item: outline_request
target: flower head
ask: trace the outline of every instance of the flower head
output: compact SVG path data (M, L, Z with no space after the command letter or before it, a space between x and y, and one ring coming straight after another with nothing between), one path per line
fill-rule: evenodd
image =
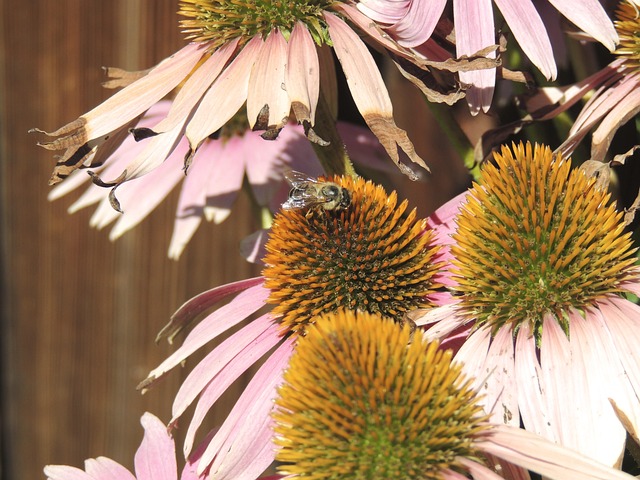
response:
M361 178L335 177L326 180L348 191L351 198L347 208L328 210L320 207L301 209L284 210L275 218L266 248L264 276L266 286L271 292L268 301L274 305L273 314L279 317L285 331L299 332L318 314L343 308L378 313L400 321L405 312L430 305L429 295L441 286L438 270L442 266L440 248L432 243L432 234L425 220L417 220L415 209L407 213L407 200L398 204L396 192L388 195L383 188Z
M581 170L571 170L569 162L553 154L548 147L519 144L496 155L496 164L484 168L482 181L469 192L459 214L452 247L456 302L444 308L450 317L430 328L429 333L442 336L466 326L468 337L456 356L485 395L484 403L496 420L516 425L522 420L526 428L610 465L617 463L624 449L625 431L611 402L625 415L636 430L640 412L637 394L640 390L640 380L635 374L640 366L637 356L629 346L640 339L640 308L624 298L624 292L640 292L640 281L630 237L606 192ZM442 311L428 313L416 323L422 324L446 314Z
M517 478L529 478L523 468L536 471L548 478L630 478L519 429L489 423L471 383L462 372L462 365L451 362L452 353L439 348L438 342L431 342L419 331L412 333L408 325L402 326L375 314L343 311L320 316L301 338L285 372L273 416L275 423L275 443L279 448L276 458L282 462L278 469L290 478L342 478L427 479L504 478L491 471L495 465L486 460L486 454L492 455L505 471L518 472Z
M349 191L349 204L347 208L328 210L321 206L284 211L276 217L269 243L264 276L218 287L195 297L181 307L161 334L171 339L191 321L223 300L236 296L202 320L188 334L180 348L149 374L140 387L146 389L204 345L270 304L272 309L251 320L210 352L188 375L175 398L171 423L175 423L193 402L197 404L186 434L184 452L189 457L204 417L228 387L243 373L262 358L266 359L245 390L220 428L204 441L202 456L193 461L198 474L205 472L230 478L252 478L262 473L274 459L270 413L276 389L297 340L313 322L317 311L325 313L346 309L370 311L403 322L405 312L443 302L434 291L445 280L437 270L447 255L432 243L431 224L446 229L446 216L432 221L416 220L415 212L406 214L407 202L398 203L396 194L387 195L382 188L361 179L335 177L328 180ZM315 182L324 185L324 178Z
M297 122L303 124L308 137L318 143L324 142L313 131L318 107L326 104L327 116L332 118L337 110L335 70L328 46L333 48L343 68L355 103L371 130L379 139L389 156L404 172L413 172L401 162L399 150L404 151L409 159L427 168L404 131L396 126L389 96L372 56L358 34L343 19L360 12L343 2L321 1L274 2L238 2L214 0L190 0L181 2L184 30L192 42L144 74L113 82L126 87L86 114L53 132L38 131L56 139L38 144L49 150L63 150L49 183L58 183L77 168L95 167L120 145L139 117L170 93L176 94L168 114L149 127L133 129L135 139L145 143L144 150L128 162L116 177L103 179L93 176L97 184L114 187L150 172L166 160L184 135L188 143L184 166L189 168L196 153L211 135L225 125L245 105L250 129L262 131L265 139L275 139L289 121L291 112ZM122 76L122 71L109 70Z

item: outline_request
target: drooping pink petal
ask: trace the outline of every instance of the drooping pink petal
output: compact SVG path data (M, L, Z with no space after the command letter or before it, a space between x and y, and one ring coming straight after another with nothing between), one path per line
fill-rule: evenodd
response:
M464 457L460 457L455 459L468 470L474 480L504 480L504 477L489 469L489 468L482 464ZM448 476L445 477L446 479L457 480L467 479L467 477L456 472L450 471L451 473L447 472Z
M516 40L526 55L548 80L555 80L557 73L557 69L552 49L544 24L531 0L494 0L500 10Z
M291 105L287 91L283 86L286 82L285 78L286 74L285 67L287 63L288 45L281 32L276 29L270 32L251 71L247 96L247 115L251 129L263 130L280 129L288 122Z
M458 56L474 54L480 50L495 44L492 0L453 0L453 11L456 36L456 52ZM467 100L472 114L476 114L482 109L485 113L490 109L495 83L495 68L469 71L459 73L461 81L472 86L467 90ZM487 56L495 59L495 51Z
M206 185L206 200L204 210L205 218L217 224L225 220L230 213L233 204L242 185L245 172L245 163L242 157L245 153L244 148L244 139L234 135L226 141L223 145L218 158L213 167L211 175Z
M176 394L172 408L172 414L171 425L177 420L198 396L202 395L198 402L198 406L190 424L184 446L185 456L189 454L193 438L205 414L220 396L238 377L281 340L277 327L270 315L266 314L252 321L207 354L189 374Z
M240 247L240 255L248 261L248 262L257 264L264 265L262 260L266 254L265 244L268 239L269 230L265 229L261 229L253 233L241 240Z
M196 325L185 339L181 347L161 363L157 368L150 372L144 383L145 385L156 380L178 365L195 351L241 321L264 305L270 292L260 284L248 288L239 294L229 303L219 308Z
M403 18L406 14L411 5L412 0L362 0L357 3L356 7L364 14L372 20L379 23L394 24Z
M145 413L141 419L141 423L144 428L145 432L143 440L135 456L135 469L138 480L176 480L177 476L177 469L174 440L168 433L165 425L156 417L149 413Z
M342 20L329 12L324 12L324 17L329 27L329 33L334 46L334 50L341 64L347 80L348 85L357 108L372 131L378 138L390 157L402 171L410 176L415 176L408 167L400 162L398 151L398 147L402 149L412 161L428 170L426 164L416 153L414 148L405 131L397 127L393 118L392 106L390 98L379 71L367 48L357 34Z
M184 177L182 170L183 155L187 148L187 143L185 139L163 163L143 177L135 179L136 184L127 183L118 188L117 195L121 208L124 213L120 215L109 236L112 241L118 238L127 231L135 227L155 209Z
M573 408L576 413L568 418L575 419L575 425L564 420L563 427L571 432L576 443L565 445L588 457L610 466L619 467L625 446L626 432L619 422L608 398L621 398L623 391L621 380L626 380L624 370L618 359L618 355L600 311L596 309L586 309L585 318L578 312L570 313L570 326L569 339L572 368L568 374L578 378L583 390L576 390L576 395L565 404L567 408Z
M239 39L239 37L225 44L219 48L203 63L191 74L184 84L171 104L171 109L166 118L151 128L154 132L159 133L170 131L183 122L188 116L206 91L219 75L236 49Z
M491 330L485 326L478 329L471 334L455 355L454 360L462 363L464 372L467 377L474 379L474 388L480 389L488 374L484 369L491 341Z
M435 0L423 1L415 0L410 2L406 15L387 29L397 40L400 45L407 47L416 47L426 42L431 36L439 20L448 0Z
M185 435L184 448L185 456L191 451L196 434L206 415L214 404L233 382L245 371L282 339L278 332L278 326L272 323L268 328L242 350L229 364L225 365L222 374L210 381L202 391Z
M556 9L577 26L601 43L611 51L613 51L618 40L618 36L615 30L613 23L598 0L548 0Z
M499 425L492 427L491 433L477 443L481 450L540 474L544 477L555 480L630 480L634 478L623 472L608 467L594 460L569 449L564 448L528 431L522 429Z
M546 387L542 384L541 371L536 349L535 339L529 322L523 322L517 332L515 351L515 375L518 380L518 402L521 416L524 424L528 430L550 439L554 438L554 434L550 429L550 421L547 415L547 410L543 398L546 394Z
M136 478L127 469L118 463L111 459L106 457L96 457L98 458L85 460L85 470L90 477L95 480L133 480ZM170 454L175 458L175 451Z
M222 72L203 97L187 126L186 133L191 148L194 152L208 136L220 128L240 109L247 99L250 72L262 48L262 40L260 36L256 36L247 43L229 66Z
M640 76L635 75L634 78L634 85L630 93L624 96L624 101L617 103L605 117L593 133L592 139L591 160L604 161L608 150L615 135L619 128L640 113Z
M270 412L273 407L273 400L276 396L276 388L281 382L282 373L293 350L293 339L289 338L278 347L254 376L223 424L215 435L202 456L198 468L198 472L203 472L210 465L212 474L224 479L232 468L265 470L275 458L275 449L264 449L262 444L269 442L273 434L270 425Z
M221 142L213 141L205 141L194 157L191 165L183 182L176 212L173 231L168 254L169 258L177 260L201 223L204 216L204 209L206 202L206 192L216 163L222 160L220 153L222 146Z
M176 87L191 71L206 51L206 47L196 43L190 43L170 57L164 60L149 72L146 76L124 88L78 119L47 135L54 136L60 136L81 128L85 131L88 138L96 138L111 132L148 109ZM59 144L62 149L68 136L52 142L52 146Z
M44 469L44 473L47 477L48 480L97 480L95 477L91 476L81 469L75 467L60 465L47 465ZM131 473L127 471L129 476L122 476L123 480L135 480L135 477Z
M285 83L292 109L298 122L308 121L312 126L315 122L315 114L319 96L320 86L320 66L315 44L308 30L302 23L298 22L291 33L288 44L288 58L285 71Z

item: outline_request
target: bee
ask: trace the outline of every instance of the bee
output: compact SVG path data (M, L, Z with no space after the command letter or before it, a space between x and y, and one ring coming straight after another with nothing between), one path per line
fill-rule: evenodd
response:
M284 210L311 209L321 208L328 211L347 209L351 202L351 195L349 190L333 182L323 181L309 177L302 173L290 170L283 174L292 187L288 198L282 207Z

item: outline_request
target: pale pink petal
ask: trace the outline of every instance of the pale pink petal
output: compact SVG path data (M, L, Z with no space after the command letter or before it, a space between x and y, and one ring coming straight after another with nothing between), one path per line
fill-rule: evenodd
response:
M613 51L618 41L618 36L611 20L602 6L599 0L548 0L556 9L577 26L607 47L611 51Z
M456 38L456 52L458 56L474 54L480 50L495 44L492 0L453 0L453 10ZM485 113L490 109L495 83L495 69L476 70L459 73L461 82L471 85L467 92L467 100L472 114L476 114L482 109ZM491 52L487 58L495 58L495 52Z
M412 0L362 0L357 3L356 7L364 14L372 20L381 23L393 24L397 22L405 16L412 3Z
M181 347L161 363L157 368L150 372L144 383L154 381L162 376L172 369L201 347L241 321L264 305L269 294L268 290L261 285L256 285L240 293L229 303L219 308L196 325L185 339Z
M502 327L495 335L488 349L484 366L479 372L482 387L478 390L483 397L479 403L485 405L485 411L491 414L492 421L496 423L503 423L518 426L520 422L520 418L517 400L517 385L514 371L515 367L514 356L513 335L510 327Z
M426 1L414 0L410 4L405 16L386 30L398 41L400 45L407 47L415 47L424 43L430 38L438 22L448 0L432 0Z
M50 201L56 200L66 195L80 186L87 183L91 178L86 171L80 170L75 170L62 182L55 185L49 192L47 199ZM69 213L73 213L70 210ZM92 202L88 204L94 203Z
M640 77L635 76L635 85L631 92L625 96L623 101L614 106L594 132L592 137L591 160L604 161L608 150L615 135L619 128L640 113Z
M203 63L192 73L184 84L180 89L176 97L171 104L171 109L166 118L151 128L154 132L159 133L170 131L183 122L188 116L205 92L218 76L235 50L238 43L239 37L225 44L219 48Z
M536 9L530 0L494 0L515 38L525 54L547 79L554 81L557 75L557 70L551 44L544 25Z
M96 480L95 478L89 475L79 468L61 465L49 465L44 467L44 473L49 480ZM136 479L130 473L128 479L134 480ZM123 480L127 480L127 477L123 477Z
M285 87L285 67L287 63L288 46L280 30L272 30L268 36L254 64L250 75L246 106L249 123L252 129L265 130L282 128L288 121L291 106L288 94Z
M437 339L441 339L445 337L454 330L465 323L465 319L457 314L459 306L459 302L452 302L451 304L423 311L420 315L411 317L417 326L427 327L432 324L425 332L428 338Z
M340 18L328 12L324 12L324 17L329 27L329 33L334 46L334 50L341 64L347 80L348 85L356 106L373 133L377 136L390 157L403 172L411 177L415 177L414 173L405 165L400 162L398 151L399 146L413 162L417 163L428 170L426 164L416 153L414 148L405 131L397 127L393 118L392 106L390 98L379 71L366 46L354 31Z
M194 152L208 136L220 128L240 109L247 99L250 72L262 48L262 40L260 36L256 36L247 43L229 66L224 70L205 94L187 126L186 135L189 140L190 147Z
M547 415L547 410L543 398L546 394L546 388L542 383L540 366L537 355L535 338L531 330L530 322L523 322L518 330L515 349L515 375L518 380L518 402L521 416L524 424L528 430L550 439L555 437L550 429L550 421Z
M210 380L208 384L202 390L185 436L183 451L188 455L191 450L196 434L206 415L214 404L219 398L234 381L260 358L283 339L279 332L279 327L271 320L266 327L262 327L264 331L255 338L244 342L245 346L239 354L228 363L224 365L220 374ZM259 319L264 323L264 319L268 319L268 314ZM200 367L204 360L197 366L203 371L206 367ZM206 372L207 376L212 377L211 372ZM259 322L255 319L252 323ZM208 357L212 357L211 353Z
M244 149L244 139L234 135L224 143L218 157L214 162L212 173L206 186L206 200L204 208L205 218L217 224L225 220L230 213L233 204L242 185L245 172Z
M206 203L206 193L215 165L222 160L220 151L224 148L221 141L206 141L195 155L184 179L179 197L173 231L169 249L169 258L177 260L201 223L204 215L204 207Z
M285 73L285 83L292 109L298 122L308 120L312 126L315 122L315 114L319 96L320 86L320 66L315 44L308 30L301 22L297 22L290 36L288 44L288 58Z
M172 316L170 321L157 336L156 341L167 336L169 343L173 343L173 337L178 333L197 317L212 307L216 304L229 296L247 289L254 286L262 284L264 281L263 277L255 277L222 285L206 291L199 294L185 302Z
M440 245L452 245L454 242L451 236L457 228L455 219L460 212L460 208L468 201L467 196L470 190L466 190L440 207L428 217L427 222L428 227L432 229L434 233L434 243Z
M257 468L266 469L271 463L275 456L275 449L265 451L261 448L256 448L254 441L269 442L273 434L270 428L270 413L273 407L273 401L276 396L276 388L281 382L282 373L293 350L293 339L289 338L271 355L255 375L208 446L201 459L197 471L202 472L211 464L211 473L223 479L232 468ZM262 453L262 457L254 456L259 451Z
M251 263L264 265L262 260L266 254L265 244L268 239L269 230L265 229L261 229L242 239L240 243L240 255L246 260Z
M177 469L175 451L175 446L173 438L168 434L166 426L156 417L149 413L145 413L141 419L141 423L144 428L145 432L143 440L135 456L135 469L138 480L175 480L177 477Z
M490 434L476 443L481 450L538 473L544 477L554 480L630 480L634 478L625 473L608 467L594 460L569 449L564 448L530 432L522 429L506 426L496 425L492 429Z
M504 477L494 472L485 466L473 460L463 457L459 457L455 459L468 470L474 480L503 480ZM458 476L450 475L444 478L450 478L453 480L458 480ZM466 476L461 477L466 479Z
M98 458L85 460L85 471L90 475L92 479L107 480L134 480L135 478L127 469L118 463L111 459L106 457L96 457ZM175 452L171 454L175 457Z
M178 183L183 180L184 176L182 169L183 155L187 148L187 143L184 139L173 153L160 165L148 174L123 185L117 189L117 197L123 212L108 236L112 241L118 238L127 231L135 227L144 219L162 202Z
M283 171L285 167L288 150L294 150L297 142L309 143L305 137L300 126L289 124L279 135L275 140L268 141L263 139L257 132L247 132L243 138L243 144L239 146L242 150L241 158L246 171L246 175L254 195L256 203L260 206L267 206L278 191L284 181Z
M208 391L206 403L211 399L210 407L226 389L232 383L248 368L281 340L277 326L270 315L266 314L251 322L228 338L206 355L189 374L180 387L173 401L171 425L173 424L205 389ZM189 428L194 434L200 423L195 415ZM190 442L185 442L185 456L189 454L191 446ZM200 408L203 414L209 409ZM203 401L201 397L199 404Z
M624 452L626 437L626 432L618 420L608 398L621 398L623 390L620 382L626 380L623 367L619 361L616 349L600 312L594 309L587 309L585 313L586 319L577 311L570 315L570 349L572 364L572 371L564 373L578 378L582 388L565 404L565 408L573 408L576 414L568 417L576 422L574 424L563 417L563 429L570 430L575 436L575 443L564 445L606 465L618 467ZM567 388L565 385L562 392Z
M474 388L480 389L487 377L487 372L484 371L484 367L491 341L491 330L485 326L474 331L456 354L453 361L463 363L463 371L468 378L474 379Z
M50 136L57 136L80 130L66 137L60 138L49 144L47 148L59 149L57 144L64 148L62 144L77 136L85 136L89 139L94 139L106 135L122 126L148 109L176 87L191 71L206 51L206 47L196 43L190 43L170 57L164 60L154 68L144 77L121 90L89 112L83 115L77 120L66 125L54 132L49 133Z

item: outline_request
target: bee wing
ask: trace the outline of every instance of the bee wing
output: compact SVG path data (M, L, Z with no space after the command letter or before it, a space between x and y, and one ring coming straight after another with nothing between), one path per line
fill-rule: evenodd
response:
M296 194L295 196L291 196L283 203L282 208L286 210L306 209L326 203L325 199L317 196L314 191L301 190L297 190Z
M283 174L288 183L294 187L297 187L306 183L318 183L317 179L310 177L303 173L293 170L285 170Z

